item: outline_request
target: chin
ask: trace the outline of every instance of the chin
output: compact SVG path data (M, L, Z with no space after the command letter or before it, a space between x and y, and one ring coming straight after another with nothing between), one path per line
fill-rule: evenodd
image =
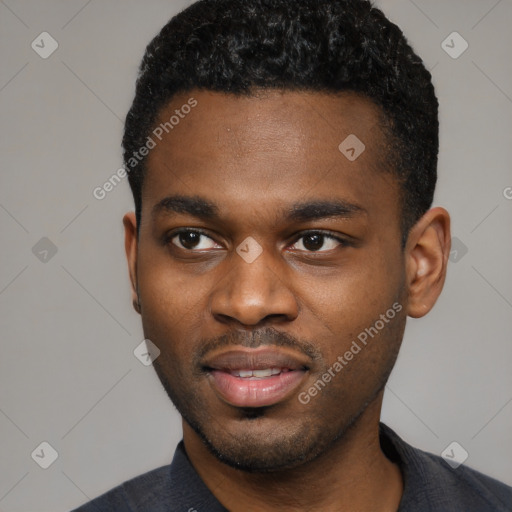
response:
M217 422L202 422L187 421L191 428L196 432L210 452L220 461L236 469L253 473L266 473L292 469L312 460L327 450L333 439L332 435L314 431L311 427L304 424L291 425L286 421L267 418L263 408L248 410L242 410L243 418L223 422L219 428L211 427Z

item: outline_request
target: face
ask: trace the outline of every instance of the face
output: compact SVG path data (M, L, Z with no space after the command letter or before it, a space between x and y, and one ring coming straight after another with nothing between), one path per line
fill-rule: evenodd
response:
M199 436L221 461L248 471L268 471L294 467L325 452L363 412L381 391L394 364L404 330L407 295L404 256L401 246L399 189L391 174L384 172L384 140L379 127L377 106L352 92L336 95L299 92L267 92L248 98L203 91L194 91L176 97L161 113L158 123L167 121L193 97L198 104L162 137L149 153L143 191L142 218L132 260L132 281L139 295L144 333L162 352L153 364L161 381L185 421L185 427ZM339 145L352 133L366 146L357 158L358 149L341 151Z

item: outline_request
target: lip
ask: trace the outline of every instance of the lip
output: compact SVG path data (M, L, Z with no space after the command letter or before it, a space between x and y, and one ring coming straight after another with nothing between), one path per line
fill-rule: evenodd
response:
M280 348L271 348L267 346L256 349L247 349L241 348L231 349L206 358L202 366L208 374L210 383L217 394L228 404L238 407L260 407L273 405L284 400L300 385L309 369L311 362L308 358L301 354ZM247 371L254 371L260 374L270 373L262 370L272 370L272 375L259 377L251 376L240 377L240 372L245 375Z

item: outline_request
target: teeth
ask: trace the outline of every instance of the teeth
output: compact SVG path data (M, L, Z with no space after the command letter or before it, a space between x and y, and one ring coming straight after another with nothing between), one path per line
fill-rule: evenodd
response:
M252 378L250 377L259 378L264 378L272 376L277 375L283 372L288 371L288 369L276 368L266 368L268 369L254 370L236 370L231 372L232 375L243 378Z
M265 369L263 370L253 370L253 372L252 372L254 377L270 377L272 374L272 370L270 369Z

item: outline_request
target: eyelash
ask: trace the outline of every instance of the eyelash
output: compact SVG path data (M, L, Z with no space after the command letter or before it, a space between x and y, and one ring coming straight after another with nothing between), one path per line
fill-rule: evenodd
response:
M208 233L200 229L195 229L188 228L186 229L181 229L170 233L164 237L164 244L167 245L172 244L176 248L188 252L194 252L194 249L184 249L172 243L172 239L184 233L195 233L207 237L217 243ZM299 240L309 235L315 234L323 236L323 237L337 241L341 247L346 247L351 244L345 239L322 230L309 230L301 233L296 237L291 245L295 245ZM304 251L310 254L320 254L331 251ZM202 253L207 251L198 251Z

